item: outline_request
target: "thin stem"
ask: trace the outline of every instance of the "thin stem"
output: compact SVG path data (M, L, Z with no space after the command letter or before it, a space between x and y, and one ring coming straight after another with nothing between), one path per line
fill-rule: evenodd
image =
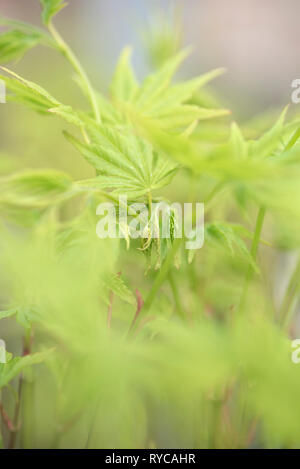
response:
M149 217L151 221L152 211L152 195L150 190L148 193L148 197L149 213Z
M135 314L135 315L129 329L128 333L129 335L131 331L134 327L139 316L141 310L144 304L144 303L143 299L138 289L136 289L137 307Z
M285 328L289 320L295 300L297 294L299 290L300 276L300 255L296 267L290 279L279 313L279 323L283 329Z
M35 382L29 377L25 375L23 379L22 398L22 407L21 418L22 424L21 439L21 443L22 449L30 449L34 447L35 441L35 402Z
M205 203L205 213L208 213L211 209L213 206L215 202L214 198L222 192L226 191L228 188L227 186L226 188L226 183L225 181L221 181L217 183L211 191L206 198Z
M113 303L114 293L111 291L110 290L109 297L109 302L107 318L107 328L109 329L111 328L112 312Z
M300 137L300 126L295 132L288 143L287 144L285 148L285 151L290 150L295 144Z
M297 287L300 281L300 256L295 269L295 270L291 278L285 294L279 314L279 321L280 325L284 328L287 324L296 295L298 291ZM285 147L285 151L289 150L295 145L297 141L300 137L300 126L294 133L289 141Z
M141 318L150 308L161 286L164 282L168 275L172 265L173 260L181 244L182 240L181 238L176 238L174 242L172 247L168 253L166 258L160 270L153 283L149 293L142 308L141 313L138 318L135 324L135 328ZM211 201L223 186L223 183L217 183L215 187L204 202Z
M260 207L257 218L256 223L254 235L251 248L251 254L253 258L253 260L256 260L258 248L260 240L260 237L262 229L266 211L264 207Z
M48 27L49 31L59 47L61 51L69 61L78 74L82 81L85 87L91 106L93 110L94 116L97 123L101 123L101 119L97 101L95 93L88 77L85 71L78 60L74 53L66 43L59 33L51 21Z
M206 203L207 204L224 188L225 184L225 182L223 181L221 181L216 184L206 198L205 204Z
M24 383L24 378L22 373L19 378L18 393L18 397L16 405L14 414L13 423L14 431L11 432L10 437L9 445L9 449L14 449L15 447L18 431L20 427L20 416L22 399L22 395ZM23 351L23 357L30 354L32 336L31 335L31 328L25 332Z
M1 411L0 413L0 449L4 449L4 442L2 432L2 421L3 417ZM0 389L0 401L1 403L2 396L2 392Z
M81 132L85 141L85 143L89 145L90 144L90 140L88 135L84 127L85 126L81 126Z
M176 310L178 314L181 318L185 318L185 313L182 306L178 290L174 277L172 270L170 270L168 275L169 281L172 291L176 307Z
M85 445L85 449L90 449L91 444L94 431L96 427L97 419L97 415L99 410L100 402L100 398L98 398L96 405L93 407L91 417L91 423L88 432L87 439Z
M109 296L109 304L108 308L107 323L107 328L110 329L111 327L112 316L112 312L114 296L114 292L111 290L110 289ZM118 272L117 277L118 275L118 279L121 275L121 272Z
M251 247L251 255L254 261L256 261L259 243L264 220L266 211L265 207L260 207L257 217L256 221L254 234ZM239 312L243 309L246 299L250 282L252 278L253 274L253 270L252 266L249 266L247 272L246 276L243 290L240 303Z
M14 449L15 447L17 435L17 428L21 427L20 426L19 424L20 414L22 395L23 381L23 376L21 375L19 379L18 392L18 397L16 405L15 410L13 421L14 430L10 432L9 449Z
M222 422L222 410L223 402L222 398L218 398L220 399L215 399L212 403L212 413L211 428L208 447L211 449L217 449L219 445L220 429Z
M155 279L151 289L144 303L143 312L145 312L149 310L154 300L156 295L158 292L160 287L166 278L171 267L174 258L177 251L183 239L177 238L174 242L172 247L168 254L166 259L162 266L161 270Z

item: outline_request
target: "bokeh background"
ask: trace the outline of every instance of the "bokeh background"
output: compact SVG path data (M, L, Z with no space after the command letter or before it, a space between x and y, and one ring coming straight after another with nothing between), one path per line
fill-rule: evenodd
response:
M221 97L225 107L232 111L232 118L242 124L261 114L270 114L270 126L275 116L287 103L296 112L300 106L291 103L291 83L296 78L300 78L299 54L300 34L299 22L300 12L299 0L192 0L68 0L68 7L56 17L55 23L73 49L88 72L95 87L105 94L109 92L109 83L120 52L125 45L130 44L134 50L133 61L138 76L141 80L151 69L144 41L144 36L152 22L159 29L160 20L172 15L180 18L183 45L191 45L195 48L192 57L185 62L180 72L183 78L195 76L214 68L222 66L227 67L227 74L214 81L214 88ZM0 106L0 153L7 158L0 158L0 169L2 174L25 168L35 168L52 167L69 173L76 179L92 176L94 172L64 138L61 131L66 125L57 119L43 118L15 102ZM55 51L38 46L27 52L23 59L9 66L23 76L42 85L63 103L87 108L87 104L72 78L73 72L66 61ZM41 8L38 0L0 0L0 14L41 26ZM289 257L286 264L279 268L278 292L284 291L288 276L284 269L290 269Z
M300 4L297 0L190 0L70 0L68 9L60 14L56 22L77 53L84 58L85 65L90 69L94 81L104 88L108 81L121 48L126 44L132 44L135 50L134 62L141 77L147 68L142 49L141 32L155 10L166 11L177 8L181 11L183 27L183 43L195 45L194 59L187 63L185 71L186 75L197 74L215 67L224 66L228 69L227 75L218 82L218 86L231 104L233 111L240 117L246 118L260 111L284 105L290 101L291 87L292 80L300 75L299 62L300 29L299 28ZM40 8L38 0L0 0L1 14L40 24ZM36 64L35 57L39 57L40 70L35 72L53 81L59 72L60 63L55 60L54 64L49 64L49 54L45 55L42 48L33 50L25 60Z
M182 45L194 45L193 56L186 61L180 72L182 77L192 77L222 65L227 68L227 74L214 81L214 87L224 106L232 110L232 118L244 125L255 116L270 113L270 124L287 103L295 110L299 107L291 103L291 83L296 78L300 78L299 51L300 37L300 0L171 0L68 0L69 7L55 18L55 24L87 70L94 86L104 93L108 93L109 83L118 57L123 47L129 43L134 49L133 61L138 77L142 79L151 69L144 42L144 36L153 17L159 28L159 19L175 12L182 20ZM82 179L95 175L93 171L74 148L64 139L61 131L67 125L51 116L43 118L17 103L0 105L0 175L26 168L42 168L49 167L64 171L76 179ZM22 60L8 66L23 76L41 85L63 103L88 109L88 105L75 84L70 78L73 74L69 65L57 52L38 46L29 51ZM266 266L273 265L271 279L276 303L280 304L296 260L292 249L275 255L273 250L269 256L275 259ZM41 10L39 0L0 0L0 14L41 26L40 14ZM132 286L144 282L144 266L137 258L138 254L133 258L128 258L125 275L132 279ZM186 200L190 182L182 175L181 183L170 186L171 200ZM21 343L14 328L8 328L0 331L14 353L21 354ZM41 440L48 441L48 429L45 423ZM38 412L45 412L44 421L48 422L47 410L43 407ZM300 319L294 333L299 337L300 324ZM40 396L44 395L46 389L40 389ZM211 297L216 295L212 284ZM163 433L163 427L157 430ZM164 444L169 447L168 441Z
M259 130L260 114L265 125L268 121L264 115L270 115L270 126L274 120L274 115L278 114L286 104L290 103L291 111L297 111L299 106L291 103L292 81L300 76L299 56L300 30L299 26L300 8L299 0L191 0L68 0L68 7L56 17L55 23L73 49L88 72L95 87L105 94L109 92L109 83L120 52L125 45L133 45L133 63L140 80L152 70L147 53L144 38L151 25L156 25L157 34L166 17L178 17L182 35L182 45L192 45L194 49L192 56L185 62L179 73L184 78L189 78L220 66L226 67L227 73L214 81L214 88L226 107L232 111L232 118L242 124L254 120ZM0 159L0 169L2 173L27 168L52 167L70 173L75 179L93 176L93 171L89 166L64 138L61 131L67 126L57 119L44 119L19 104L0 105L0 153L8 157ZM88 105L72 79L73 72L62 56L54 51L38 46L27 52L23 59L8 66L26 78L39 83L63 103L87 108ZM41 8L38 0L0 0L0 14L41 26ZM290 268L290 260L288 255L280 269L278 285L279 297L284 290Z

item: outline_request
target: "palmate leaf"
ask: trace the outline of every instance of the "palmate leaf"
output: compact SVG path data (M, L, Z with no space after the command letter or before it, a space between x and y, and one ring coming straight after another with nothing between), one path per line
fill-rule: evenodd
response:
M13 78L3 76L8 88L14 93L12 99L22 102L40 113L56 114L68 122L81 128L85 128L89 136L91 143L83 143L68 133L64 134L76 147L96 170L100 177L96 180L90 182L100 189L109 188L121 193L129 193L132 197L142 195L151 190L157 189L169 183L177 170L178 166L152 149L151 145L142 139L133 135L132 131L107 126L97 125L84 113L76 113L71 107L63 105L40 86L19 76L13 72L4 68Z
M136 299L134 295L124 282L119 275L115 274L110 274L104 279L102 287L103 287L104 293L108 298L110 292L112 292L118 297L122 300L132 305L136 305ZM106 301L109 302L109 300Z
M231 133L228 139L224 143L218 144L210 144L200 141L196 138L191 139L184 135L174 135L170 139L170 135L152 121L144 119L141 125L137 125L139 132L156 146L180 163L190 168L197 174L209 174L216 178L234 182L235 183L240 182L250 184L258 181L264 183L268 179L275 177L279 177L282 172L282 166L280 163L280 158L275 158L275 154L282 151L282 137L284 132L283 121L286 111L284 111L275 125L267 134L256 141L246 141L236 124L232 124Z
M39 315L32 308L18 307L16 308L12 308L8 310L4 311L0 311L0 320L10 318L15 316L17 321L20 325L26 329L30 328L32 323L33 322L37 321L39 319Z
M251 182L245 178L242 182L234 187L234 192L236 200L245 217L247 214L246 208L248 203L253 200L272 209L284 208L285 211L294 205L290 202L299 200L299 194L297 181L299 170L298 161L299 163L298 151L291 151L294 145L297 143L300 133L296 132L291 134L289 129L291 124L285 124L285 120L287 111L287 106L280 115L273 126L255 141L246 141L243 136L237 125L233 124L231 131L230 146L230 150L238 165L244 164L244 162L254 162L255 165L259 164L262 170L265 165L265 178L258 170L255 178Z
M176 70L188 53L188 50L183 50L169 60L155 73L146 78L142 85L138 84L130 64L131 49L125 48L119 60L112 83L111 90L112 99L118 108L120 109L133 121L143 122L144 119L152 121L162 129L170 132L179 131L187 127L197 120L204 119L208 119L228 114L227 110L218 110L201 108L195 105L187 104L196 91L210 81L223 73L224 69L217 69L199 77L188 81L171 86L171 80Z
M132 197L141 196L152 190L158 189L169 183L179 167L152 149L151 145L144 140L136 136L126 129L118 129L102 125L86 126L91 140L91 144L83 143L68 133L65 133L66 138L82 153L85 158L96 170L99 176L95 179L88 182L100 188L108 188L113 189L115 193L125 193Z
M0 389L6 386L27 367L32 365L39 364L45 361L51 354L53 351L52 349L41 352L21 357L16 357L11 359L5 364L0 363Z
M258 268L245 243L243 238L252 238L251 233L246 228L241 225L223 222L214 222L205 224L205 243L214 247L219 246L234 257L236 255L243 259L257 272ZM193 259L194 252L189 252L189 261Z
M62 0L40 0L43 9L42 14L42 18L45 25L48 25L53 17L62 9L66 6L67 6L67 3Z

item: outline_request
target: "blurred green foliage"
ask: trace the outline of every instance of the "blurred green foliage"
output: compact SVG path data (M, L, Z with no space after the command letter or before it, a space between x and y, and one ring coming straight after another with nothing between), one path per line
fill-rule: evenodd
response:
M40 86L3 67L1 75L9 91L8 98L38 113L40 140L55 154L51 160L42 154L35 155L30 140L21 134L20 157L13 158L3 151L0 161L0 331L8 346L7 363L0 365L1 446L32 448L236 448L259 447L297 448L300 444L299 416L300 373L291 359L291 341L297 318L294 314L299 292L300 270L298 261L282 298L275 300L277 285L272 274L286 251L297 257L300 244L299 230L300 118L283 110L278 118L265 116L239 127L207 83L224 71L219 69L183 82L174 82L174 74L189 51L180 51L180 33L170 24L156 24L144 36L153 72L140 84L130 64L130 47L121 53L107 97L92 86L83 67L53 25L52 18L65 4L56 0L41 0L44 29L1 17L1 23L10 28L0 36L0 62L5 65L39 43L60 52L75 70L78 84L90 105L90 112L61 102ZM151 200L205 202L205 245L199 252L186 252L180 239L143 239L141 244L135 240L99 239L96 235L98 202L109 200L117 204L118 194L127 194L130 201L140 201L150 206ZM47 138L48 129L61 130L63 124L66 142L55 146ZM82 167L76 151L86 160Z

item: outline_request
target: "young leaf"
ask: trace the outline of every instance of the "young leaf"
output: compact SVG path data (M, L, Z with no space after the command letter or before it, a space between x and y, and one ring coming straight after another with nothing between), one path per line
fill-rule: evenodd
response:
M272 128L267 132L263 134L261 138L256 141L252 143L252 146L250 146L250 155L254 157L263 158L271 156L273 152L277 149L281 141L283 135L284 125L284 121L287 113L288 107L286 107L283 111L278 119Z
M26 52L40 42L42 35L37 32L24 32L20 30L15 29L0 35L0 63L3 64L8 62L14 60L21 58Z
M0 179L0 202L25 207L45 207L51 204L56 203L62 200L67 196L72 195L72 180L65 174L52 170L42 170L38 171L26 171Z
M247 157L248 153L248 147L246 142L238 125L234 122L231 126L230 142L231 148L232 153L234 158L237 160L245 159Z
M169 12L165 12L163 8L157 10L156 14L150 20L150 24L144 26L141 35L150 64L156 69L160 67L180 50L182 41L183 34L179 11Z
M23 371L26 367L44 362L49 356L53 350L47 350L42 352L41 352L30 355L28 355L21 357L16 357L10 360L4 364L0 363L0 389L7 385L19 374Z
M127 193L132 196L140 196L152 190L160 188L169 183L176 171L178 167L167 159L153 150L150 144L126 130L117 130L113 128L102 125L96 126L88 126L87 128L92 144L83 143L68 133L65 133L66 138L80 151L88 162L96 169L99 176L94 182L101 188L110 188L119 193Z
M252 267L256 272L259 270L251 255L245 243L241 236L249 238L249 232L241 226L223 222L214 222L206 225L205 228L205 238L207 242L219 245L221 247L227 251L232 255L237 254L246 260Z
M159 127L171 132L176 131L189 126L196 120L201 119L208 119L228 114L228 110L215 110L205 109L188 103L197 90L208 82L222 73L222 69L215 70L197 78L172 86L170 84L173 75L180 64L188 53L187 49L182 51L170 59L155 73L146 78L142 85L138 85L129 62L130 56L130 50L125 49L121 55L116 70L113 85L111 89L112 97L118 108L134 122L142 123L144 119L153 121Z
M7 88L14 93L8 97L12 100L23 103L39 113L49 115L49 113L55 114L59 116L69 123L82 128L85 124L77 112L70 107L61 103L40 86L33 82L25 79L7 68L2 67L3 70L13 77L0 76L5 81ZM85 117L86 121L87 117Z
M31 308L18 307L9 310L0 312L0 320L3 319L11 317L16 316L16 320L20 325L26 329L30 328L32 322L36 321L39 319L39 315Z
M6 84L7 88L13 92L12 99L18 102L22 102L35 110L41 113L48 113L48 110L51 108L59 107L61 104L45 90L41 87L33 82L32 82L21 77L7 68L1 68L13 78L1 75L0 77Z
M9 309L11 310L1 311L0 312L0 320L3 319L4 319L14 316L16 313L16 309Z
M116 295L122 300L132 305L136 305L136 299L134 295L120 277L119 275L115 274L110 274L104 281L103 287L105 288L106 292L112 291L115 295Z
M4 311L0 311L0 320L3 319L9 318L15 316L18 323L26 329L27 329L31 326L32 322L37 321L39 317L38 315L33 309L29 308L17 307L18 308L13 308L9 310Z
M48 25L53 17L62 9L66 6L67 6L67 3L63 2L63 0L40 0L40 2L43 8L42 14L42 18L45 25Z
M53 48L58 49L57 43L54 40L45 30L37 27L29 23L24 22L9 18L0 15L0 25L14 28L20 31L24 34L30 35L34 35L38 36L42 44Z
M111 91L112 95L116 100L121 101L130 101L134 96L138 88L138 84L133 71L130 65L130 60L132 49L128 47L123 50L115 71L111 86Z

